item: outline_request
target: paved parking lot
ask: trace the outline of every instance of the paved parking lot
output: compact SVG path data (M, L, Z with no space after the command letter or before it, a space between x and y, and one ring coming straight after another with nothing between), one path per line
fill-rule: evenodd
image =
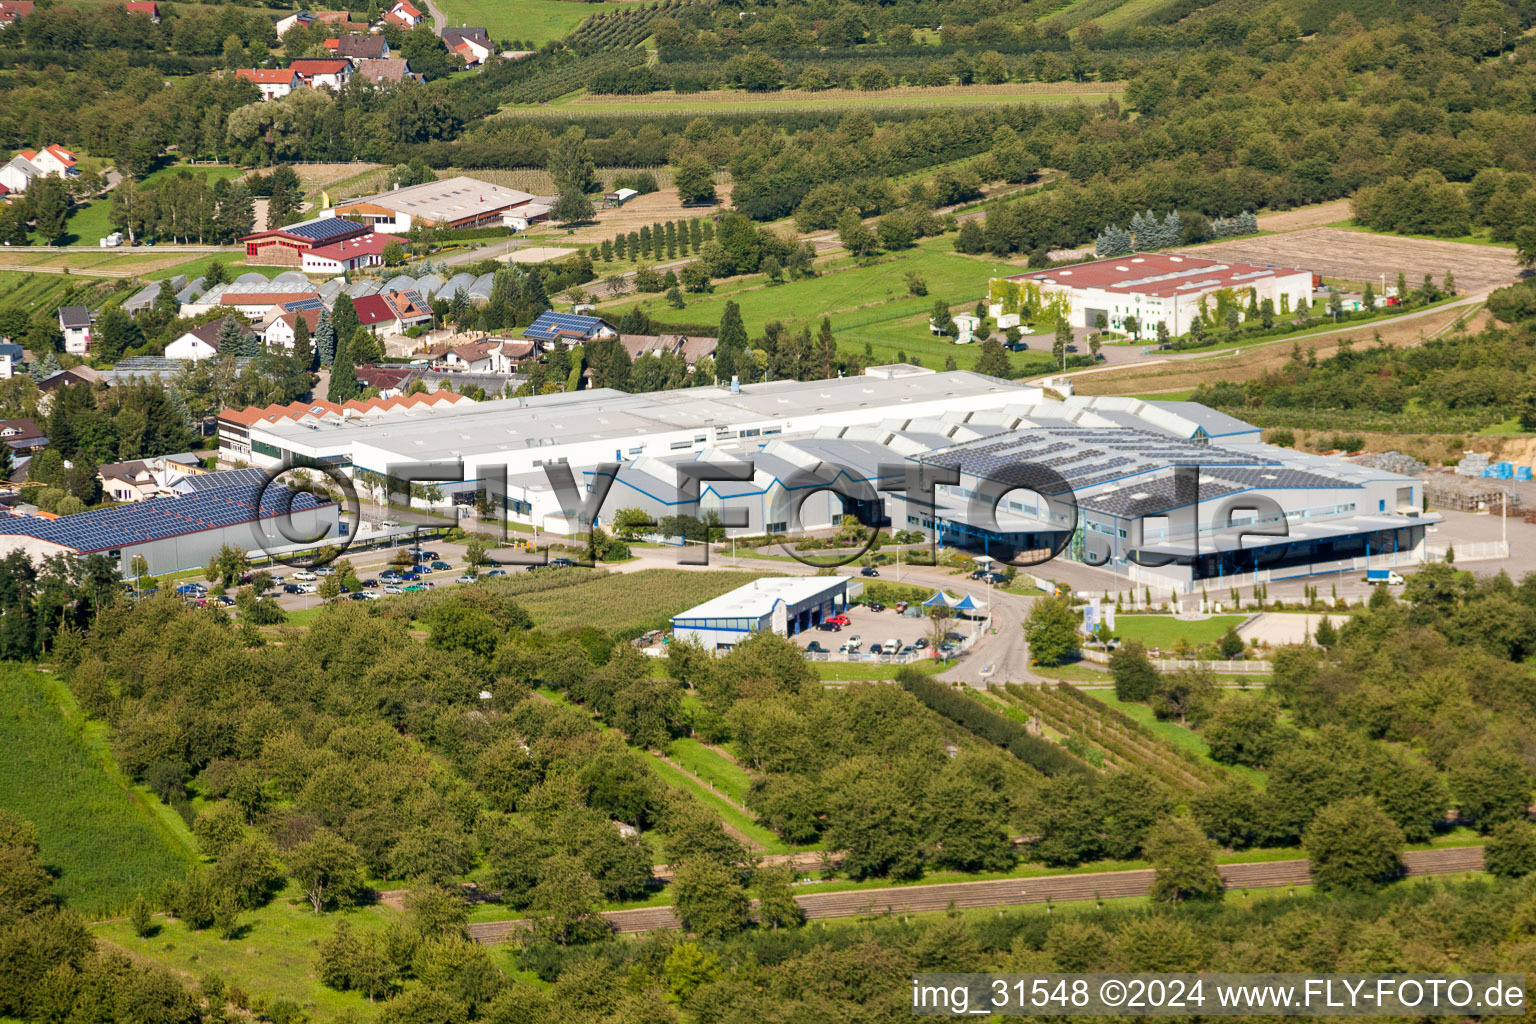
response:
M889 607L881 612L874 612L862 604L851 607L846 613L853 623L836 631L813 628L794 637L795 642L804 648L814 641L829 652L837 652L842 644L857 636L861 642L860 652L867 652L871 645L878 643L884 646L887 640L896 639L904 645L912 643L920 637L927 635L927 618L905 618Z

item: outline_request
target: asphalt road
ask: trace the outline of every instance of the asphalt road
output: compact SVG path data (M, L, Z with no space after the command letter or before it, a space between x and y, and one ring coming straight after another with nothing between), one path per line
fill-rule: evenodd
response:
M1143 896L1149 893L1155 873L1148 869L1036 877L808 894L795 898L808 920L887 914L930 912L956 908L993 907ZM1275 888L1311 884L1308 860L1289 860L1225 865L1218 867L1226 890ZM1483 847L1461 847L1409 852L1402 857L1408 877L1481 871L1483 864ZM617 933L632 933L678 929L680 925L671 906L605 912L602 916ZM470 936L483 944L499 944L528 925L526 921L479 922L469 926Z

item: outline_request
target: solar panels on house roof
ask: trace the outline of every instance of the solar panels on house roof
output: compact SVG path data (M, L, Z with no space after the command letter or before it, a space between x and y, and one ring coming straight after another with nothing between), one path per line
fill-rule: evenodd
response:
M592 336L607 324L602 318L576 314L553 312L541 313L524 331L524 336L541 340L551 340L563 334L569 334L584 338Z

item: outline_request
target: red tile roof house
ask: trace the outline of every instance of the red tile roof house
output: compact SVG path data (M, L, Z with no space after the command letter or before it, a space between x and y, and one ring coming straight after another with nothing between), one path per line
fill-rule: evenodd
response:
M377 334L386 336L404 334L410 327L429 324L433 316L430 308L415 292L391 292L367 296L353 300L360 325Z
M20 155L40 170L44 176L63 177L78 177L77 158L74 153L57 145L49 145L38 151L22 150Z
M384 20L407 30L413 29L424 20L424 14L407 0L399 0L389 11L385 16Z
M291 68L283 69L240 69L236 71L236 77L246 79L256 85L264 101L281 98L290 94L293 90L304 86L304 79L299 73Z
M353 66L349 59L338 58L334 59L299 59L291 61L289 69L298 73L304 80L305 84L312 88L326 87L338 92L351 77Z
M393 240L388 236L374 232L359 237L309 249L301 254L303 272L317 274L339 274L383 263L383 249Z
M161 20L155 0L125 0L125 9L132 14L146 14L151 18L152 22L158 24Z
M35 7L35 0L0 0L0 30L32 13Z

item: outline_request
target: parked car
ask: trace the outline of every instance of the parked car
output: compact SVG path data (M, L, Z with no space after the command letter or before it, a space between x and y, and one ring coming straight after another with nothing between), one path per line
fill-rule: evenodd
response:
M376 592L368 591L360 591L352 595L352 599L377 600L379 596Z
M405 592L401 586L394 584L390 584L383 588L385 594L401 594Z
M455 580L456 583L472 583L476 581L477 577L467 573L457 577Z
M226 607L231 607L235 605L235 599L226 595L221 595L216 599L219 604Z
M949 641L945 641L939 645L938 650L941 654L947 657L951 656L959 650L959 645Z
M374 589L378 587L380 583L380 581L376 579L371 578L360 581L361 587L365 589Z
M822 646L819 642L812 640L805 649L807 653L827 653L827 649Z
M551 567L574 567L576 564L572 559L564 557L557 557L549 560L548 565Z
M302 583L298 585L298 593L308 595L318 593L318 587L311 583Z
M302 570L294 573L293 578L300 581L313 581L318 579L317 573L306 570Z
M840 626L844 626L851 625L851 620L847 615L839 614L827 618L823 621L834 623Z
M195 583L186 583L178 586L175 591L178 596L186 597L191 596L200 596L206 593L207 588L201 584Z
M299 584L290 583L282 585L282 591L287 594L298 594L302 592Z
M910 644L902 647L899 652L901 656L913 656L916 652L915 646Z
M1005 343L1004 348L1010 351L1017 352L1028 350L1028 345L1022 341L1013 341Z
M440 559L440 553L430 550L419 550L416 552L419 556L420 560L431 562Z
M839 650L840 653L857 653L861 643L857 638L850 638L850 640L840 645Z
M841 626L836 623L829 621L825 621L817 625L816 629L823 631L833 632L840 631Z
M860 575L863 577L879 577L880 575L879 571L875 568L871 566L865 566L860 571Z
M439 559L431 562L429 567L433 570L438 571L445 571L451 569L451 565L447 562Z
M871 601L866 603L865 607L872 612L882 612L885 608L884 603L877 601Z
M855 634L850 636L846 642L855 646L858 646L861 642L861 635Z
M980 579L995 586L1005 585L1008 581L1007 576L1003 573L994 571L990 571L983 574Z
M389 569L380 574L380 580L387 583L394 582L398 582L401 578L401 572L397 570Z
M404 587L403 591L408 593L415 592L421 592L428 589L428 585L424 585L420 583L411 583Z
M413 569L400 574L400 580L407 582L415 582L420 580L421 574Z
M320 577L327 577L335 574L334 568L327 566L322 566L320 567L316 567L313 571L314 575Z
M966 639L964 634L958 632L950 631L945 633L945 640L957 643L962 642Z
M351 593L348 597L350 600L357 601L367 600L371 596L361 591Z
M913 645L916 649L921 650L926 649L929 645L929 644L926 638L918 638Z
M880 655L884 653L880 644L876 643L871 645L868 651L869 654L874 655Z
M881 645L887 654L895 654L901 650L903 643L899 638L890 638Z

